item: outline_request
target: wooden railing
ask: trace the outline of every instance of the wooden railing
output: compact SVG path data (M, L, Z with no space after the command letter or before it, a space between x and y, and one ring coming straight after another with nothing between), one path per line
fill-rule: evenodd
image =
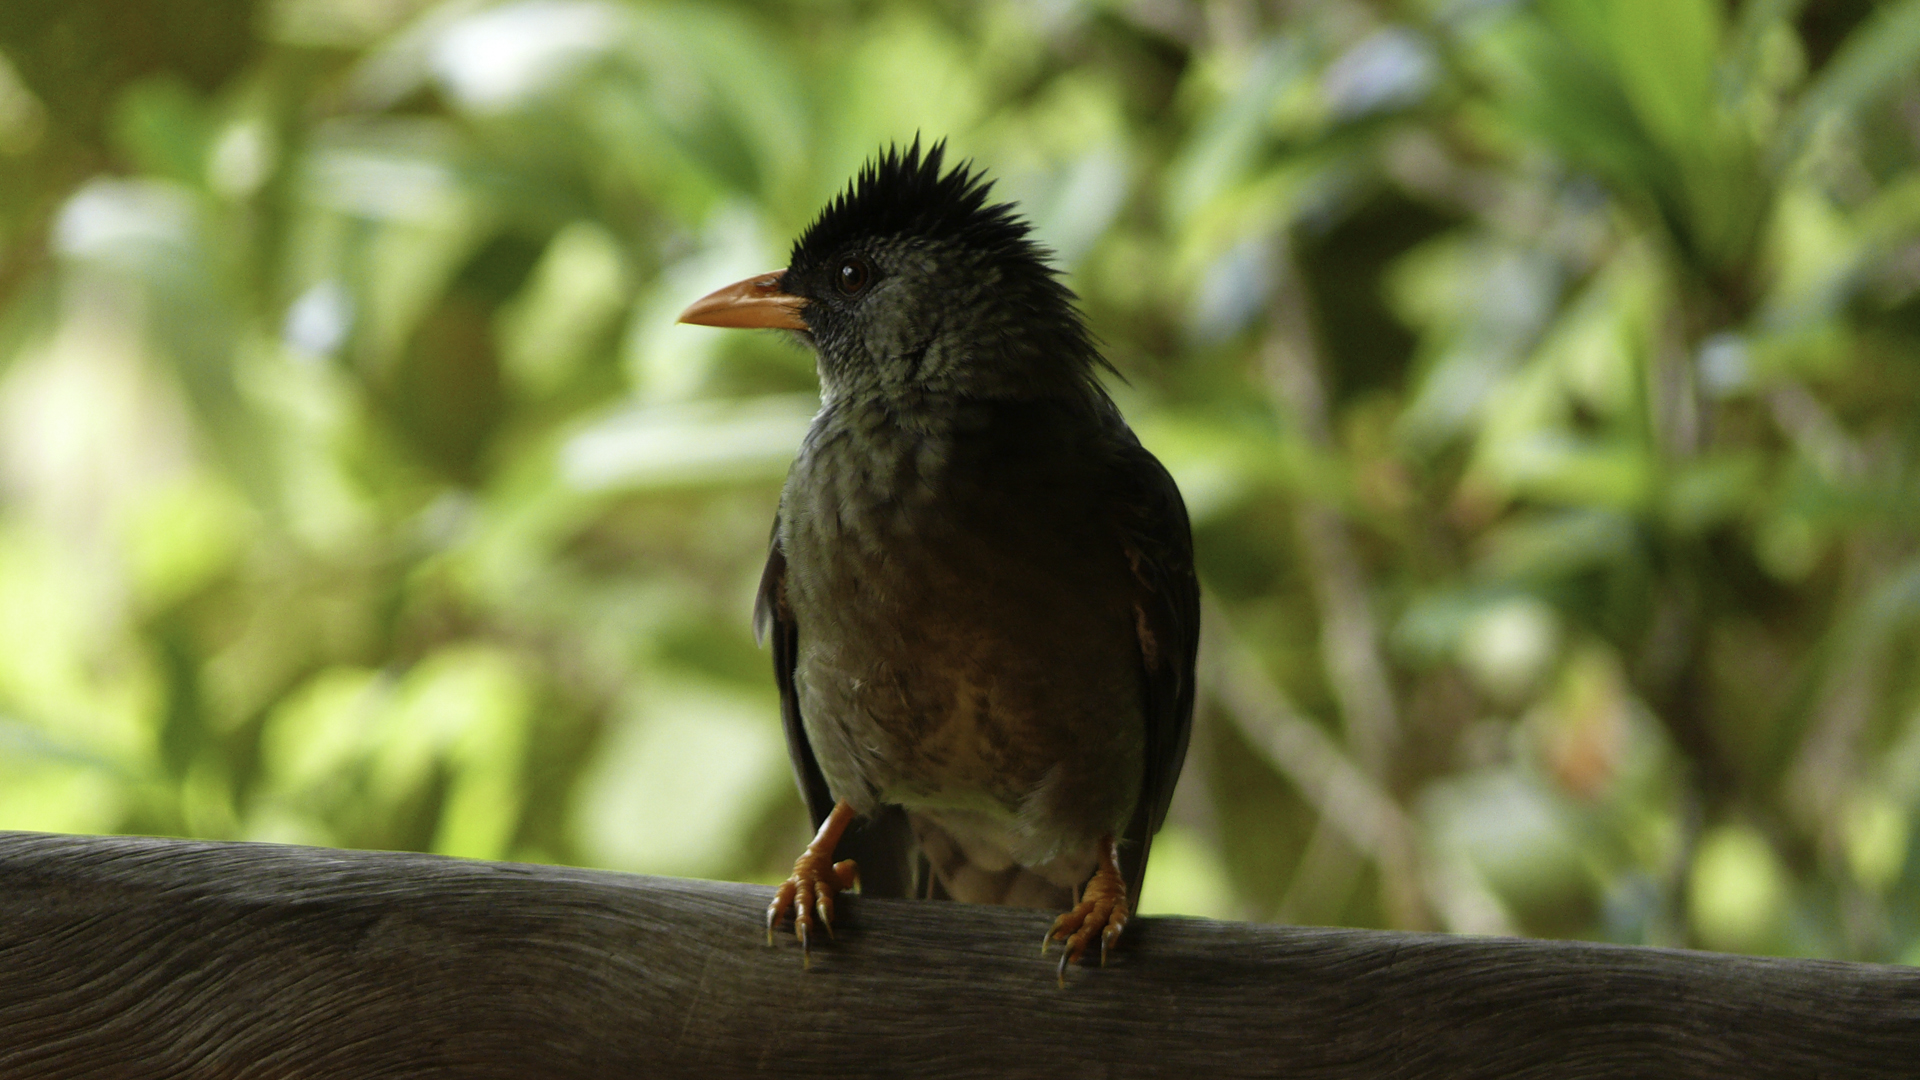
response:
M1110 967L1070 970L1063 988L1038 950L1049 912L846 897L834 941L816 948L809 968L789 935L768 948L761 925L768 888L426 856L232 843L0 833L0 1078L77 1077L1074 1077L1605 1078L1920 1077L1920 969L1575 943L1252 925L1169 918L1137 918Z

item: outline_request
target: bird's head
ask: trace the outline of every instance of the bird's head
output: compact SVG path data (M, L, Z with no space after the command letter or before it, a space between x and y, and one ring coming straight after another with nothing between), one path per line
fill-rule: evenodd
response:
M1083 392L1092 385L1092 366L1101 363L1068 291L1010 203L988 204L990 185L964 163L942 173L943 141L922 153L918 138L904 153L895 147L871 160L795 243L788 268L729 285L692 304L679 321L713 326L778 328L799 331L815 349L825 399L876 397L903 400L932 396L1037 397Z

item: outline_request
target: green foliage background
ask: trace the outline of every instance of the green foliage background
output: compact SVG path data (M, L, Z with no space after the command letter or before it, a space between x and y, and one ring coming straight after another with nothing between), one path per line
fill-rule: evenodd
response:
M876 146L923 132L990 169L1056 250L1125 383L1113 389L1190 500L1208 609L1195 746L1147 887L1146 910L1315 923L1439 927L1920 963L1920 1L1460 0L642 3L638 0L7 0L0 33L0 827L283 840L775 881L806 832L780 743L772 682L746 622L780 478L814 405L810 357L777 337L674 326L673 314L708 288L783 264L787 242Z

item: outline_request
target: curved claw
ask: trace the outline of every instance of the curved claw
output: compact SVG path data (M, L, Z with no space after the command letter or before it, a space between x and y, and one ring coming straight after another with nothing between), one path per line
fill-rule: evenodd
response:
M1063 949L1056 971L1058 980L1064 986L1064 973L1068 965L1079 960L1087 951L1097 936L1100 946L1101 966L1106 966L1109 955L1121 936L1130 915L1125 886L1119 874L1116 851L1110 837L1102 843L1102 855L1099 867L1080 894L1073 908L1058 917L1043 940L1042 951L1043 956L1054 939L1062 942Z
M814 923L817 918L831 939L834 935L833 918L835 910L834 896L843 889L853 887L858 881L857 867L853 860L832 861L832 853L841 833L854 816L851 806L843 802L838 805L822 826L815 839L795 862L792 875L781 885L769 907L767 922L769 943L790 910L796 936L802 948L804 965L810 967Z
M1101 935L1101 966L1106 967L1109 952L1119 939L1127 919L1124 906L1113 913L1107 926Z

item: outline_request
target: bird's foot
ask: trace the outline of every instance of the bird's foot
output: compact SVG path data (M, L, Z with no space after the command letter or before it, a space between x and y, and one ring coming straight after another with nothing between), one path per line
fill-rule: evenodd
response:
M1130 914L1125 885L1118 868L1117 850L1113 837L1102 838L1099 867L1087 884L1074 908L1058 917L1043 940L1042 953L1056 940L1064 943L1057 974L1063 985L1067 965L1078 960L1087 950L1097 935L1100 942L1101 964L1105 965L1109 949L1118 941Z
M833 930L834 897L842 890L853 887L859 878L854 860L834 862L832 856L842 834L855 815L852 805L843 801L838 803L820 828L816 836L795 863L792 875L780 886L767 910L766 925L769 946L787 912L791 911L795 934L803 948L803 963L810 967L810 945L816 918L832 937Z

